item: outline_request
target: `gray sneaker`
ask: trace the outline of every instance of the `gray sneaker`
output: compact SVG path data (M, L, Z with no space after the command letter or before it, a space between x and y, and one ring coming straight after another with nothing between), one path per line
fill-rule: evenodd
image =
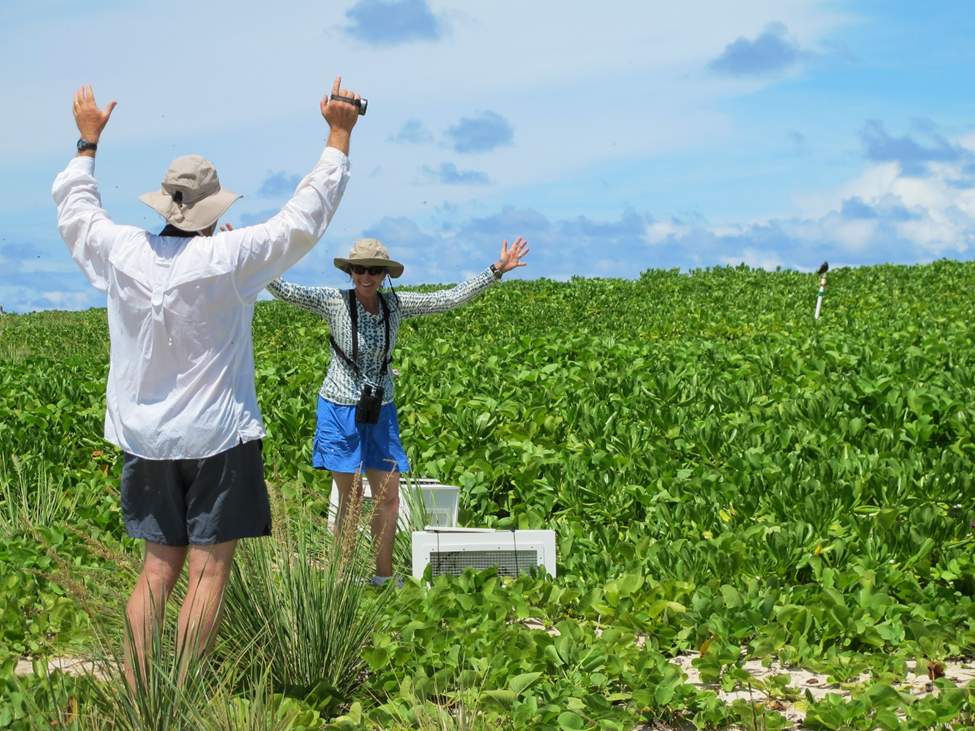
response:
M396 588L402 589L404 586L404 581L402 577L398 575L383 577L376 575L375 574L369 582L369 586L378 588L384 585L388 581L395 579L396 581Z

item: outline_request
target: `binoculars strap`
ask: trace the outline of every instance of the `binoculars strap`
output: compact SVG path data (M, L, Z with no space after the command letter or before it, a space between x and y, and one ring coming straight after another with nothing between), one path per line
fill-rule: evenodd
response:
M337 353L353 370L357 379L360 383L363 379L361 370L358 364L358 311L354 290L347 290L348 305L351 323L352 349L352 359L338 345L330 332L330 344ZM388 306L381 294L377 293L379 297L381 309L383 314L384 330L384 352L379 376L380 384L384 380L390 360L389 354L390 344L390 322Z

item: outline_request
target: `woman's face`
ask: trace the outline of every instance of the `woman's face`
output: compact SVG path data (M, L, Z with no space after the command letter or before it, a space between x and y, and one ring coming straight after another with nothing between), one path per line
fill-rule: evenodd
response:
M352 271L351 274L355 288L360 295L370 297L376 294L386 275L386 268L371 267L367 269L363 268L361 274ZM381 269L380 273L376 274L370 273L377 269Z

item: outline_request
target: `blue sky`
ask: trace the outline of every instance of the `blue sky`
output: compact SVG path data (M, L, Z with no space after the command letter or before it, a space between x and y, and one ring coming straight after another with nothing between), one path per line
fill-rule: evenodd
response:
M72 155L76 136L70 99L77 86L92 83L99 103L119 102L99 149L96 173L106 208L117 222L160 230L162 219L135 196L156 189L172 157L196 152L215 162L224 186L243 195L224 219L238 227L274 214L318 157L327 132L317 104L337 73L371 104L352 139L353 177L331 227L318 247L286 275L303 284L347 285L330 261L364 235L381 239L407 268L402 283L457 283L495 260L502 238L527 237L532 249L520 277L635 276L649 268L696 268L735 264L815 270L824 259L834 268L888 262L906 264L975 256L975 13L968 0L938 2L770 0L662 2L361 0L197 3L186 13L134 0L5 0L0 6L0 89L5 100L0 151L0 303L6 311L102 307L105 299L85 281L57 234L50 184Z

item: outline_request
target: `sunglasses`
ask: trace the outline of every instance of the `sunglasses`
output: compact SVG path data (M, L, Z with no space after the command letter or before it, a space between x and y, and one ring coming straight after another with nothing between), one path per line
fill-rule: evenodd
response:
M379 276L386 273L386 267L382 266L376 266L366 267L362 265L352 264L350 267L353 273L360 275L367 273L373 276Z

